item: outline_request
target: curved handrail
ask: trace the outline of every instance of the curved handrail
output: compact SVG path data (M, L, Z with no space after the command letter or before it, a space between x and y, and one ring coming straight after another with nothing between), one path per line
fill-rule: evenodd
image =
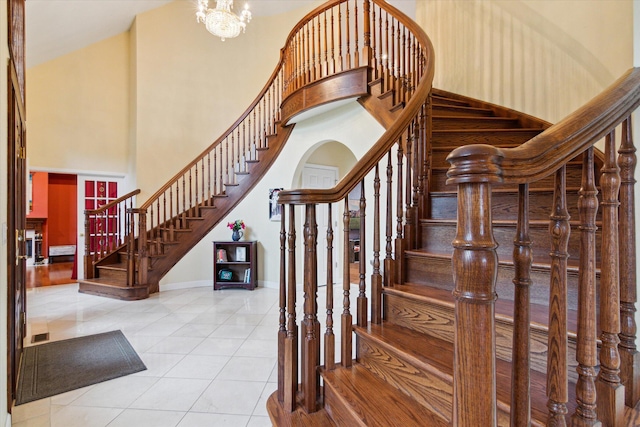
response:
M447 158L452 165L448 173L449 183L477 182L479 180L515 184L533 182L550 175L563 165L610 132L611 127L620 123L640 106L640 68L632 68L602 92L576 111L530 140L515 148L498 148L479 144L460 147L452 151Z
M418 113L424 104L431 90L434 73L434 50L430 40L422 28L393 6L381 0L372 1L389 12L416 36L424 50L424 67L422 76L409 101L398 118L392 125L378 140L373 146L333 188L325 189L302 189L284 190L279 193L279 204L333 203L342 200L375 166L388 152L405 130L410 122Z
M140 193L141 192L140 188L130 192L106 204L101 206L97 209L84 210L85 214L86 215L99 214L120 203Z

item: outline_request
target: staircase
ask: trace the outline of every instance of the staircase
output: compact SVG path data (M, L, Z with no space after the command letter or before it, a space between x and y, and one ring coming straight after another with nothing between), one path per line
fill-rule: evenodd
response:
M267 85L237 123L140 207L135 207L135 192L87 214L86 236L97 236L88 245L84 268L94 276L81 283L80 291L124 299L139 299L157 291L160 278L246 195L272 163L293 129L288 123L297 114L333 101L356 98L387 130L333 190L289 190L281 192L282 216L280 238L280 310L278 334L278 389L267 401L268 412L274 425L450 426L593 425L614 426L640 425L640 356L636 348L634 311L636 306L634 169L636 162L629 117L640 103L640 70L631 70L598 97L555 126L513 110L432 88L434 51L422 28L382 0L331 0L311 12L296 25L281 52L281 60ZM360 217L360 258L358 283L350 284L347 247L340 262L334 262L333 242L348 242L350 217ZM326 248L318 247L316 212L336 204L343 215L340 231L328 226ZM362 196L358 210L349 212L348 194L359 185ZM321 294L326 306L319 307L318 269L326 269L327 283ZM304 230L296 230L298 206L304 211ZM623 130L617 153L613 132L617 126ZM326 250L327 265L318 265L318 252ZM604 151L592 147L604 137ZM301 287L304 303L296 301Z

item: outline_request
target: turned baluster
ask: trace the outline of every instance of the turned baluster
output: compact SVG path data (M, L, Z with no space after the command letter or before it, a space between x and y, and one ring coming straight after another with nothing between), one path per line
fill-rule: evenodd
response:
M317 18L313 18L313 20L308 24L311 29L311 34L310 39L311 51L310 56L311 54L310 68L311 66L310 75L310 82L315 82L317 78L316 67L317 67L316 54L316 46L315 27L313 21Z
M136 255L136 248L135 246L137 241L135 236L136 232L135 219L135 212L134 208L129 208L127 211L127 216L129 219L129 235L127 245L127 277L126 281L127 286L134 286L136 278L135 273L136 261L135 263Z
M492 232L491 189L492 183L500 182L500 166L502 154L498 148L486 146L470 146L454 150L447 159L452 165L449 170L447 184L457 184L458 189L457 220L457 233L453 243L453 255L455 314L453 393L453 425L460 427L497 426L496 376L495 301L497 297L495 290L497 278L498 258L496 250L497 245Z
M360 239L360 257L358 265L359 267L359 294L357 300L357 322L359 326L366 327L368 320L368 299L366 295L366 244L366 220L365 216L366 204L364 179L360 184L361 189L360 206L359 214L360 218L359 241Z
M530 291L531 280L530 275L533 257L531 247L531 240L529 236L529 184L520 184L518 198L518 217L516 235L514 242L513 256L515 272L513 283L515 287L513 320L514 328L512 339L512 376L511 399L511 426L528 426L531 420L530 377Z
M580 222L580 257L578 303L578 317L576 353L578 378L576 386L576 395L577 405L576 410L572 417L572 426L602 426L596 415L596 404L595 367L597 363L596 300L596 286L595 279L596 259L595 250L596 216L598 209L597 190L595 186L594 171L594 159L593 148L589 148L584 155L582 169L582 182L579 194L578 207Z
M284 381L283 406L287 411L292 412L295 410L297 404L298 376L298 327L296 321L296 255L295 205L289 205L288 257L287 282L288 291L287 312L287 327L284 356ZM282 221L284 224L285 218L285 212L283 208L282 213Z
M301 367L303 400L302 405L307 412L315 412L317 408L317 399L319 392L319 374L316 368L319 364L320 348L319 336L320 332L320 325L317 319L317 237L316 204L307 204L306 209L304 235L305 254L304 259L304 319L302 323L302 335L301 359L302 363Z
M343 47L342 30L343 23L342 20L342 10L341 5L338 5L338 42L338 47L339 51L338 55L339 63L339 70L342 71L344 70L344 65L343 50L342 45Z
M600 183L602 190L602 245L600 287L600 310L599 325L601 330L600 369L596 383L598 399L597 413L600 420L607 426L622 426L624 414L624 387L620 381L620 355L618 350L620 327L620 310L618 226L618 194L620 187L620 175L616 160L614 130L605 139L604 163Z
M279 402L284 402L285 386L285 346L287 336L286 313L287 306L286 271L286 230L285 223L284 206L280 204L280 209L282 213L280 232L280 266L279 299L279 324L277 344L278 346L278 383L277 396Z
M93 266L94 259L93 258L93 252L92 243L95 241L92 235L91 224L95 222L94 215L89 213L85 209L85 214L84 231L85 235L84 246L85 253L84 258L84 273L86 279L91 279L94 277Z
M371 322L378 324L382 321L382 277L380 273L380 186L379 165L376 163L374 178L374 203L373 258L373 272L371 278L371 292L372 296L371 307Z
M566 190L566 165L556 171L552 212L550 219L549 232L552 240L551 251L551 269L549 307L549 325L547 363L547 389L548 425L559 426L566 425L565 416L567 412L568 391L567 352L567 273L568 245L570 234L569 214L567 209Z
M147 212L143 209L136 209L135 212L138 213L138 226L139 224L138 233L138 279L136 284L141 285L147 285L147 277L149 265L149 256L147 246Z
M354 4L354 61L354 68L360 67L359 37L358 24L358 5L357 0Z
M326 329L324 339L324 365L327 370L331 370L335 368L335 337L333 331L333 243L332 212L332 205L328 203L328 209L327 222L328 226L327 231L327 236L326 289Z
M403 212L403 159L403 151L401 137L398 142L397 155L397 172L396 223L395 256L396 265L395 272L395 283L403 283L404 260L403 253L404 255L403 226L404 217Z
M393 283L393 278L395 277L392 253L393 247L392 248L393 230L393 207L392 203L393 197L393 192L392 188L393 182L393 172L391 151L389 151L387 157L387 183L386 187L387 191L386 206L386 245L385 249L386 253L384 263L384 286L391 286Z
M625 401L627 406L634 407L640 399L640 353L637 349L636 342L637 325L635 319L637 297L635 264L636 258L635 198L634 194L635 178L635 170L637 163L636 151L633 141L630 117L623 122L621 145L619 151L618 164L621 170L620 207L620 215L619 234L621 238L619 255L620 267L620 301L621 319L620 348L621 368L620 375L621 381L625 388Z
M405 175L406 183L404 186L405 198L405 220L404 235L406 240L405 243L405 249L415 249L415 225L417 221L412 205L412 182L414 177L413 172L413 160L415 156L413 152L414 148L414 123L412 122L405 131L406 133L406 171Z
M328 35L329 29L327 23L328 22L327 17L327 10L323 14L324 20L324 24L323 41L324 45L323 56L324 57L322 66L321 70L321 76L324 77L328 76L330 72L329 65L329 54Z
M338 70L336 70L335 45L335 31L334 27L335 23L335 19L334 12L335 8L332 8L331 11L331 69L330 73L334 73Z
M343 311L341 317L341 337L342 341L341 350L341 365L344 367L350 367L352 363L352 315L350 311L350 294L349 249L349 245L345 244L343 251ZM349 242L349 230L350 220L348 196L344 200L343 226L344 234L344 242Z
M346 37L345 41L346 49L346 69L348 70L352 68L351 55L351 46L350 29L351 25L350 18L350 14L349 1L345 2L346 10L346 19L345 17L346 25Z

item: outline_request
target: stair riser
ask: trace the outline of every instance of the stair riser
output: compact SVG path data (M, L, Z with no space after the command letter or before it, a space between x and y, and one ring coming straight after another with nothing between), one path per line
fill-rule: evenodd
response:
M432 122L433 130L442 130L455 128L458 129L512 129L518 126L517 120L501 118L493 118L455 117L434 117Z
M366 427L361 418L353 414L346 406L340 396L329 384L325 384L324 389L324 408L327 412L332 420L339 420L344 425Z
M518 194L509 192L494 192L492 195L492 218L495 220L517 220L518 212ZM529 196L529 220L548 220L552 211L553 195L553 191L535 191L531 190ZM431 219L457 219L457 195L454 193L446 193L444 194L433 194L431 200ZM568 210L570 217L575 219L579 218L577 203L579 198L578 192L571 192L566 195Z
M101 268L98 268L98 277L103 278L113 279L115 281L126 282L127 275L126 271L122 270L117 270Z
M499 132L477 131L473 129L435 129L432 133L432 146L436 147L441 146L450 146L455 147L472 144L487 144L500 146L519 145L529 140L541 132L540 130L505 129Z
M422 236L422 244L421 249L431 252L440 253L453 253L452 243L456 235L456 224L452 222L444 223L423 223L421 228ZM549 263L552 240L547 226L543 224L532 224L529 233L532 244L533 257L534 263ZM493 235L498 245L497 253L500 260L506 262L512 262L512 258L514 246L513 242L516 235L515 230L515 225L500 224L493 227ZM580 231L576 228L572 229L569 239L568 251L571 263L580 258ZM596 235L596 261L599 265L601 250L600 246L601 240L601 230L597 230Z
M491 110L471 109L465 109L464 107L450 106L438 106L434 105L432 110L434 115L439 116L467 117L489 117L493 115L493 113Z
M404 357L400 354L382 347L358 334L357 339L357 358L358 362L375 374L406 394L410 395L419 403L448 422L451 422L452 406L452 378L425 366L416 366L415 362Z
M441 167L435 168L431 170L430 187L430 191L456 191L457 189L456 185L446 185L447 176L446 175L449 166L448 164ZM574 164L569 164L567 168L567 186L570 187L580 188L581 176L581 167ZM531 184L530 185L530 189L539 188L554 188L554 176L553 174ZM498 185L494 185L493 188L506 188L506 186Z
M464 101L462 101L450 98L436 96L434 95L432 99L433 99L433 106L442 105L459 106L466 107L470 107L470 104Z
M426 285L448 290L454 290L454 284L450 260L420 256L407 256L405 261L407 282L422 285ZM549 270L537 269L531 269L531 279L533 283L530 289L530 297L531 303L547 305L549 297ZM515 276L515 271L513 265L499 265L498 269L496 289L499 298L509 301L514 301L514 289L513 280ZM578 288L578 277L576 272L570 271L567 275L568 309L577 310ZM599 278L596 278L596 283L599 283Z
M399 295L385 294L384 299L386 321L453 343L454 337L454 309L452 305L435 304L403 297ZM531 368L542 373L546 373L548 340L547 332L543 328L532 327L530 331L530 360ZM501 318L496 318L496 354L498 358L510 362L512 358L512 343L513 327L512 323ZM571 337L568 342L568 366L569 376L572 381L577 381L576 342Z
M91 284L80 282L79 287L79 292L97 296L101 296L111 298L128 301L140 300L148 298L150 293L149 288L145 287L127 288L118 288L102 286L95 284Z

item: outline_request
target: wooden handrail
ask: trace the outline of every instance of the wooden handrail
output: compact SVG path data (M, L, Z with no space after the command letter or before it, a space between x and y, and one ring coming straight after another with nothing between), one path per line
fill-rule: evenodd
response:
M334 203L344 199L351 190L377 165L380 160L386 156L389 150L406 130L408 124L418 113L423 106L431 90L434 73L435 57L432 43L422 28L403 14L399 10L382 0L374 0L373 2L390 13L401 23L416 36L424 49L424 73L411 98L403 110L401 115L373 146L333 188L325 189L302 189L284 190L279 193L279 202L283 204Z
M130 192L125 195L118 198L106 204L101 206L97 209L85 210L85 215L99 214L120 203L140 193L141 192L140 188Z
M468 145L454 149L446 159L453 165L448 174L452 182L474 182L478 173L483 174L482 170L468 170L470 159L494 158L499 169L493 172L497 181L510 184L530 183L550 175L567 162L583 152L596 141L606 136L613 124L619 124L640 105L640 68L632 68L606 89L582 107L542 133L516 148L500 148L478 145Z

